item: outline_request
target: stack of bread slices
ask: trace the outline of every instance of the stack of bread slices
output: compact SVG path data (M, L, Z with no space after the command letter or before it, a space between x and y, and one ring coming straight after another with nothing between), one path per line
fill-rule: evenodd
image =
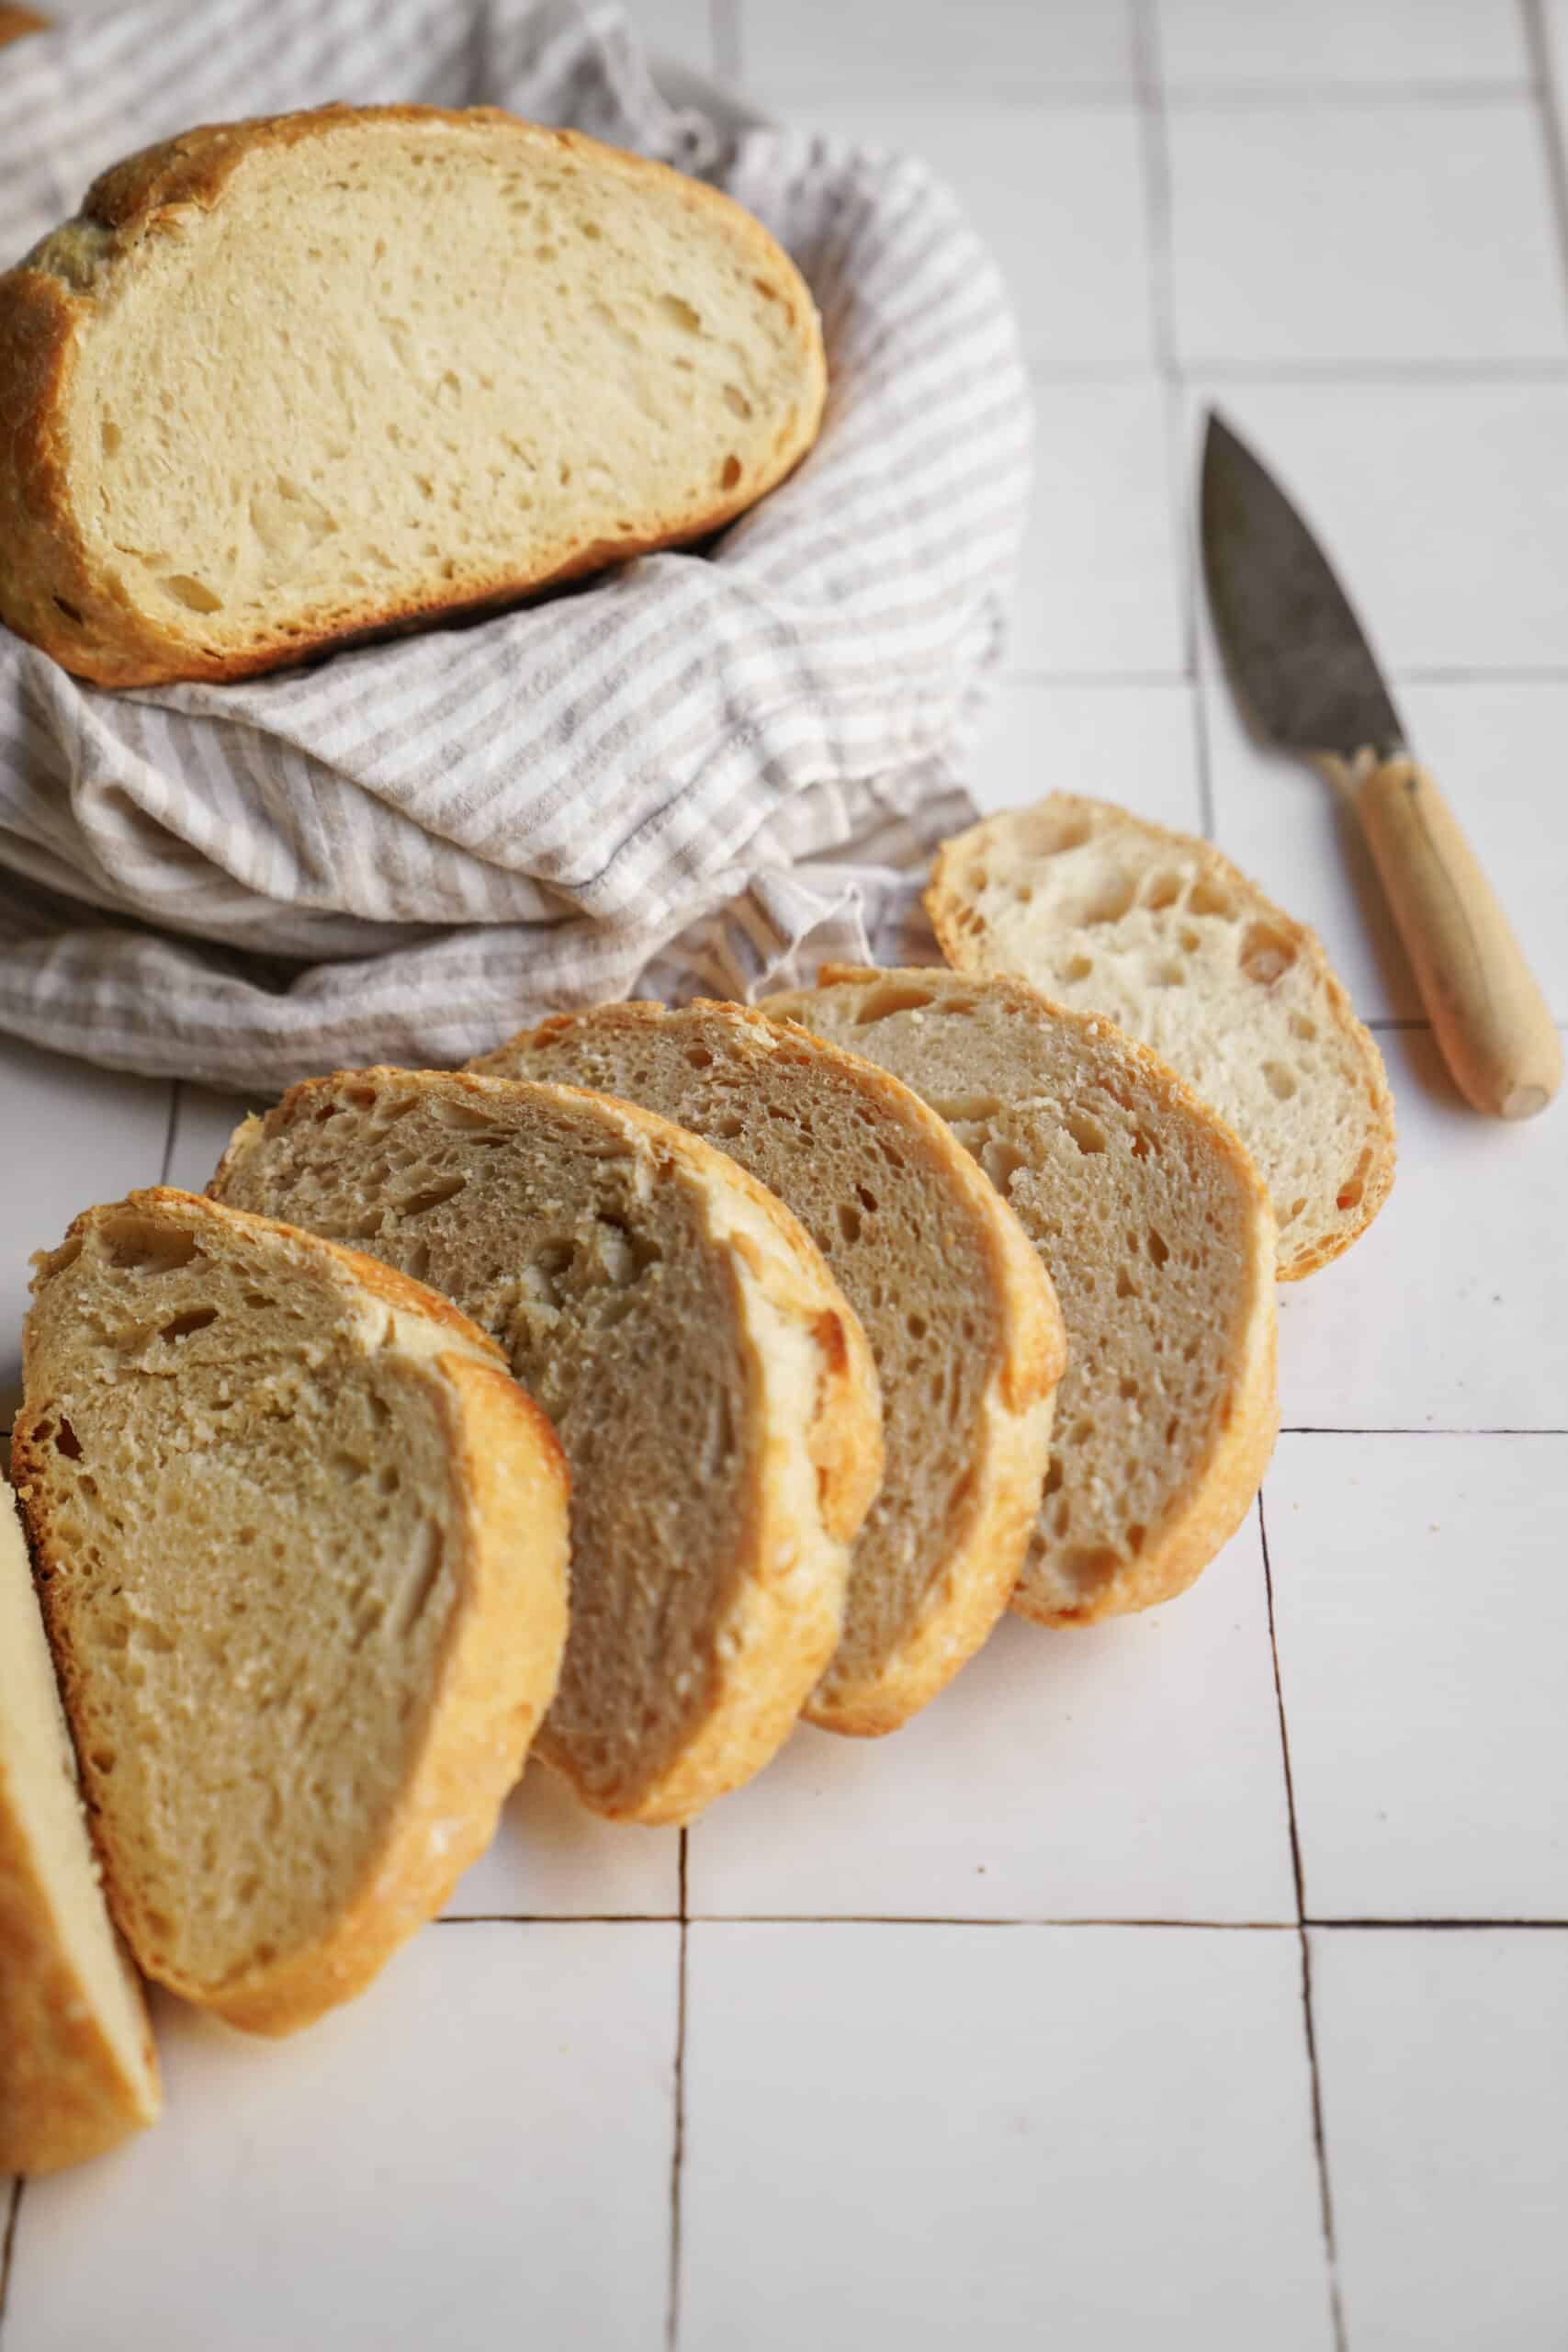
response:
M801 1717L847 1736L895 1731L960 1671L1007 1609L1064 1629L1170 1599L1196 1577L1250 1508L1276 1432L1275 1282L1309 1273L1363 1230L1392 1181L1393 1128L1380 1059L1314 941L1212 850L1090 802L1060 797L976 827L941 854L929 900L948 968L844 969L761 1006L614 1004L547 1019L459 1073L374 1069L312 1079L237 1130L204 1198L161 1189L86 1211L38 1262L12 1466L32 1546L0 1524L0 1939L14 2013L0 2041L0 2169L42 2169L99 2150L157 2112L157 2075L137 1971L247 2029L282 2033L352 1995L447 1896L533 1750L604 1815L682 1823L761 1769Z

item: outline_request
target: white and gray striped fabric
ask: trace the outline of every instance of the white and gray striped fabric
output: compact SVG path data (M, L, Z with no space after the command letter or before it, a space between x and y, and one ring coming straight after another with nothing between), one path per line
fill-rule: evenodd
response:
M77 205L91 176L117 156L192 122L343 100L500 103L533 119L572 124L710 176L761 219L796 257L822 310L833 390L820 443L798 473L706 553L642 557L578 594L245 684L113 694L85 686L0 628L0 1028L109 1066L267 1090L329 1065L454 1062L547 1011L626 993L745 995L807 974L825 954L886 959L928 953L913 878L935 838L972 813L962 782L985 678L996 662L1029 484L1029 390L1000 279L942 188L919 164L790 130L726 130L700 113L671 111L619 15L500 0L215 0L194 8L172 0L0 49L0 254L14 256Z

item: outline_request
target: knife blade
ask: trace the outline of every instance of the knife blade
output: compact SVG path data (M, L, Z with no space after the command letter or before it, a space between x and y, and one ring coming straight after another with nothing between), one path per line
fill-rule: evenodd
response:
M1209 595L1223 651L1244 717L1267 740L1308 760L1332 754L1348 761L1367 749L1387 758L1405 745L1403 729L1363 628L1315 537L1255 456L1218 414L1210 413L1201 477L1201 540Z
M1209 413L1200 492L1201 548L1210 605L1238 709L1250 730L1267 743L1318 766L1351 802L1360 820L1441 1049L1461 1091L1474 1107L1508 1119L1532 1116L1555 1096L1562 1077L1562 1042L1522 952L1449 805L1427 773L1408 754L1405 732L1363 627L1314 533L1268 470L1223 418Z

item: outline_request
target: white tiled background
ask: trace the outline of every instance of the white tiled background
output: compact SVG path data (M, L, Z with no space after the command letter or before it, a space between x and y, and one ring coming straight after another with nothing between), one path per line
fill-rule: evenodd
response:
M1568 2343L1568 1105L1519 1131L1474 1119L1447 1087L1400 956L1322 785L1251 750L1234 720L1192 583L1190 474L1203 406L1217 397L1303 497L1372 617L1410 721L1504 892L1560 1018L1568 1018L1568 0L649 0L649 38L779 112L922 151L957 187L1009 269L1039 391L1039 486L1013 642L977 789L993 807L1066 783L1210 833L1324 933L1383 1043L1399 1103L1401 1178L1380 1224L1346 1261L1284 1295L1281 1442L1258 1510L1190 1596L1142 1620L1055 1637L1010 1623L955 1688L891 1744L800 1734L773 1770L682 1838L598 1826L533 1775L450 1909L357 2007L276 2050L161 2004L170 2111L158 2132L96 2166L13 2197L4 2245L2 2352L275 2352L279 2346L659 2347L696 2352L1166 2345L1211 2352L1560 2352ZM26 1256L83 1204L160 1175L199 1185L237 1106L195 1091L100 1076L0 1042L0 1389L12 1384Z

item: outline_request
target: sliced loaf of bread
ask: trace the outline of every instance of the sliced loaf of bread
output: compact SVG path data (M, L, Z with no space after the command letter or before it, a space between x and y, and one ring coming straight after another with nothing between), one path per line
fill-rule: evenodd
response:
M653 1003L609 1004L524 1032L472 1067L491 1074L569 1082L634 1101L705 1137L769 1187L809 1231L865 1329L877 1364L885 1418L886 1476L853 1551L843 1634L830 1667L804 1711L815 1724L850 1734L892 1731L937 1692L982 1643L1011 1595L1036 1513L1048 1448L1052 1400L1065 1355L1060 1317L1040 1260L1010 1211L942 1123L886 1072L808 1034L736 1005L702 1002L673 1012Z
M21 1527L11 1493L0 1484L0 2175L51 2171L100 2154L158 2118L162 2099L150 2026L139 1982L110 1920L78 1786L75 1757L60 1702Z
M839 1643L851 1544L881 1481L880 1417L875 1376L863 1332L813 1245L789 1213L728 1158L649 1112L575 1089L469 1076L368 1069L298 1085L268 1116L240 1128L213 1182L216 1194L361 1246L443 1289L494 1337L556 1425L572 1473L572 1607L561 1685L537 1748L599 1812L648 1822L682 1821L759 1770L783 1743Z
M817 988L765 1000L765 1009L788 1015L889 1069L946 1119L1013 1208L1051 1272L1066 1326L1069 1360L1056 1399L1051 1469L1014 1607L1043 1623L1084 1623L1155 1604L1188 1586L1242 1521L1258 1484L1276 1433L1273 1218L1253 1166L1231 1133L1160 1063L1106 1020L1062 1010L1021 981L962 978L942 970L878 971L827 967Z
M746 509L789 471L815 439L826 390L822 340L809 292L788 257L756 220L723 194L662 165L490 109L328 107L310 113L196 129L118 164L90 188L82 209L0 279L0 618L76 673L110 686L241 676L378 629L506 600L632 554L703 537Z
M143 1971L243 2028L283 2033L356 1992L445 1898L489 1838L556 1681L565 1634L566 1490L560 1451L545 1419L509 1376L494 1346L442 1299L354 1252L184 1193L157 1189L85 1213L39 1265L24 1341L25 1405L13 1439L13 1467L35 1543L47 1621L115 1916Z
M987 819L942 846L925 899L945 956L961 972L1019 974L1060 1003L1101 1013L1160 1055L1234 1129L1255 1159L1276 1210L1281 1281L1304 1277L1347 1249L1374 1216L1392 1186L1395 1159L1393 1102L1376 1043L1358 1020L1314 933L1284 914L1209 842L1165 830L1102 802L1055 793L1034 805Z

